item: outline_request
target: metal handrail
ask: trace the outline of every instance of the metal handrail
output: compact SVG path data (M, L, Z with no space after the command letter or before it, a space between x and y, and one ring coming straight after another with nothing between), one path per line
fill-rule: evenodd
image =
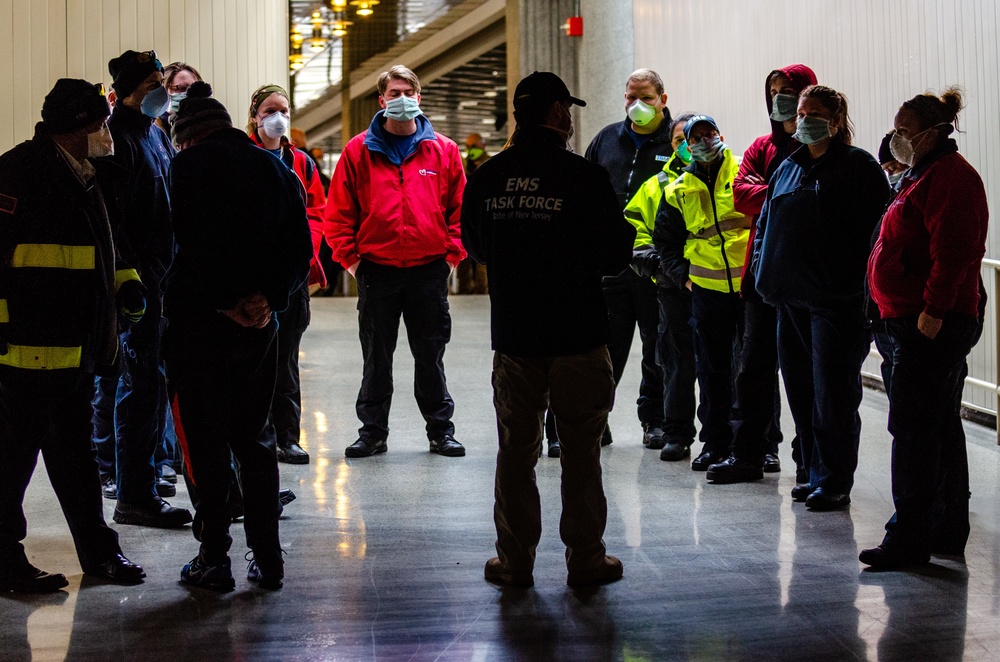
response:
M995 403L995 409L992 413L998 417L997 434L997 444L1000 445L1000 385L968 376L965 381L966 385L994 393ZM994 319L997 325L1000 325L1000 260L988 259L983 259L981 267L993 270L994 293L993 297ZM1000 357L1000 332L994 330L993 337L995 357ZM863 376L882 382L882 375L863 371ZM873 347L869 355L880 360L880 355ZM969 403L962 404L971 407Z

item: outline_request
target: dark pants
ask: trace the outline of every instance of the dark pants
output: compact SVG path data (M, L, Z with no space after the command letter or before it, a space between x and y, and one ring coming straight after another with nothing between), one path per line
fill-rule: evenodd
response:
M742 336L743 317L742 302L738 294L713 291L694 284L692 292L692 323L696 357L696 371L701 399L698 408L698 417L701 424L700 440L704 443L703 452L710 452L714 455L724 455L730 446L732 438L731 418L733 402L733 379L739 355L739 343Z
M117 535L105 522L95 449L91 441L91 401L94 391L94 376L77 370L37 371L0 367L0 462L4 475L0 483L0 573L15 571L26 561L21 541L26 537L27 527L22 502L41 450L50 481L70 529L80 563L84 570L92 568L121 551Z
M616 386L620 381L625 369L637 324L642 345L641 378L637 403L638 419L644 426L661 427L663 423L663 378L662 371L656 360L657 332L659 321L659 310L657 300L657 288L650 278L639 277L632 269L627 269L618 276L604 278L602 286L609 316L610 336L608 347Z
M418 267L398 268L363 260L356 272L358 291L359 333L363 356L363 378L356 405L357 414L362 424L359 433L362 438L386 440L389 432L388 422L393 390L392 363L398 337L400 316L406 327L410 350L415 362L414 394L418 407L426 422L426 430L429 440L455 433L452 421L454 403L447 389L443 359L445 348L451 337L451 321L447 296L447 280L451 269L443 258Z
M657 293L659 312L659 324L657 332L657 356L663 377L663 430L667 443L678 443L690 446L694 441L696 432L694 422L696 411L695 389L696 375L693 330L691 326L691 293L686 289L659 287Z
M231 454L239 463L243 490L246 541L260 563L275 563L281 558L278 531L278 470L274 441L262 437L274 391L277 363L276 329L273 323L263 330L241 328L220 313L208 312L202 315L172 315L165 337L165 357L169 379L170 396L179 443L184 451L186 467L198 494L193 532L201 544L201 552L211 563L225 556L233 542L229 534L231 519L229 500L232 473Z
M861 420L858 412L862 397L861 366L869 351L870 336L860 307L837 310L811 310L783 303L777 307L779 360L789 405L801 445L803 466L809 470L809 484L835 494L849 494L853 485L860 440Z
M121 334L122 371L117 391L115 408L117 483L119 501L127 503L140 503L153 497L156 478L154 455L157 445L162 443L166 400L165 380L161 368L162 345L161 302L158 297L150 295L147 301L147 308L143 318Z
M97 457L101 479L109 477L117 483L116 454L116 440L114 420L115 402L120 376L116 374L112 376L95 377L95 390L92 402L92 439L97 451Z
M918 331L915 317L885 320L886 331L876 336L876 344L883 357L883 372L890 405L888 428L893 437L892 456L892 493L896 512L886 525L887 532L883 544L899 549L904 554L925 555L934 552L961 554L969 537L969 475L965 436L960 416L961 396L968 371L966 357L980 337L982 326L975 317L956 314L946 318L937 337L931 341Z
M743 291L744 309L744 329L738 369L735 380L735 400L733 412L733 439L732 450L740 457L754 463L762 461L764 453L778 453L778 445L782 439L780 424L781 401L778 374L777 313L774 307L764 303L755 290L744 281ZM800 461L797 441L793 441L793 456L798 467Z
M299 369L299 351L301 339L310 322L310 306L308 288L304 287L291 295L288 308L277 315L278 322L277 341L277 376L268 424L263 432L278 446L284 448L300 442L301 412L301 395Z
M577 356L538 358L522 358L496 353L494 357L493 382L499 441L496 472L494 517L497 533L496 549L501 562L515 574L531 574L541 531L540 499L535 478L535 467L539 455L545 410L549 406L555 414L562 451L560 458L562 471L560 536L567 548L566 559L570 573L589 571L602 562L607 549L602 538L607 523L607 504L603 488L600 458L600 443L614 398L614 385L610 360L606 348L602 347Z

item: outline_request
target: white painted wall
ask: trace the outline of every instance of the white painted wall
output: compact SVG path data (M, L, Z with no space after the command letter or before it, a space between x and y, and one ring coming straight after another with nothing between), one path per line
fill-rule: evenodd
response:
M846 94L857 131L854 143L874 153L902 102L929 89L939 91L952 83L964 86L968 106L960 116L959 149L982 175L993 208L1000 211L1000 49L998 41L999 0L746 0L633 0L636 61L659 71L664 78L674 115L686 110L709 113L717 119L728 144L739 153L768 128L763 95L764 78L773 69L800 62L813 68L821 82ZM995 323L991 312L984 335L970 358L971 376L996 384ZM965 401L979 408L995 410L995 400L990 392L966 387ZM1000 237L991 231L986 257L1000 257ZM986 273L991 300L1000 295L993 292L992 273ZM871 359L865 370L877 373L877 363Z
M0 153L31 137L44 97L59 77L82 78L94 82L103 81L111 89L107 62L125 50L155 50L163 65L179 60L191 63L214 88L216 97L227 106L237 126L243 126L251 92L263 83L277 83L287 87L288 4L283 0L0 0L0 90Z

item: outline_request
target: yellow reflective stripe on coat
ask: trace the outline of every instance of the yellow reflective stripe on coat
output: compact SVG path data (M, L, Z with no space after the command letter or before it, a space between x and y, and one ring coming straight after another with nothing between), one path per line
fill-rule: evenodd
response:
M0 299L0 323L9 323L9 314L7 300L5 299Z
M55 244L19 244L15 248L10 264L11 268L25 267L58 268L81 270L91 270L95 268L95 246L74 246Z
M126 281L137 281L142 282L137 272L133 267L128 269L120 269L115 271L115 288L116 292Z
M741 278L742 269L742 265L734 265L728 269L724 268L720 269L711 269L691 264L689 268L689 276L694 283L699 279L724 282L728 283L729 279L735 280ZM728 284L724 290L728 292ZM709 289L717 289L710 287L709 285Z
M41 347L7 344L7 354L0 354L0 365L26 369L57 369L78 368L81 362L82 352L82 347Z
M704 239L711 237L716 236L721 232L737 229L750 228L751 217L744 216L720 221L717 228L714 224L705 228L700 234L696 235L689 233L687 239L693 239L697 238Z

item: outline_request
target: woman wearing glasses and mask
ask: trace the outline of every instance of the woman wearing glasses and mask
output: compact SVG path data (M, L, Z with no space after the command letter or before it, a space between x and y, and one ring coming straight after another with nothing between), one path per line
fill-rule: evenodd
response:
M868 284L885 326L876 336L876 344L883 357L883 374L890 405L888 429L892 436L892 494L896 512L886 525L886 534L880 546L862 551L859 559L877 569L895 569L928 562L931 555L962 555L969 535L969 479L965 437L959 413L964 382L968 373L966 357L981 335L986 295L979 276L988 228L988 209L985 188L977 171L960 155L952 135L963 103L960 89L952 87L939 96L924 93L905 102L896 114L890 146L894 160L910 167L898 184L898 193L887 209L868 266Z
M327 283L319 258L319 250L323 237L322 222L326 199L315 163L306 153L294 147L286 136L290 126L290 106L287 92L279 85L263 85L252 94L246 132L258 146L270 152L296 174L302 186L301 191L307 210L314 251L310 266L308 285L292 296L287 309L278 315L279 367L275 393L271 411L272 426L265 428L265 434L275 434L279 461L292 464L307 464L310 458L307 452L299 446L300 435L301 401L298 358L301 338L310 321L309 287L325 287Z
M766 201L758 218L751 269L756 277L756 289L766 303L776 307L779 363L801 448L803 466L809 473L809 481L792 489L792 497L814 511L834 510L848 506L858 458L861 424L858 411L862 397L861 366L870 349L870 334L864 314L864 279L872 234L891 193L886 178L872 154L851 145L853 131L844 94L830 88L814 84L800 92L797 113L797 128L792 137L803 146L792 152L771 177Z

